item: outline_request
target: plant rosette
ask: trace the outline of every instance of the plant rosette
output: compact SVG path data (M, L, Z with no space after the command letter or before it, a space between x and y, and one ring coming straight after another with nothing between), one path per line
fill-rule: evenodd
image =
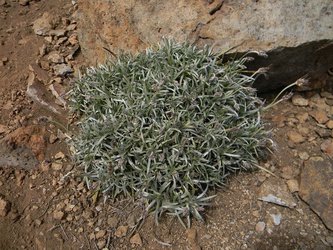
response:
M187 41L180 43L165 38L158 46L137 54L121 54L114 61L110 58L106 63L87 69L85 73L77 79L70 92L72 111L80 114L79 132L71 141L74 148L73 157L76 163L83 171L88 184L92 181L98 181L100 190L114 198L121 194L137 199L143 199L146 203L146 211L154 215L157 223L160 216L165 212L177 216L184 226L184 216L189 227L191 216L203 221L201 212L204 206L209 205L214 195L208 195L208 190L225 186L227 176L238 171L257 169L258 159L271 142L261 117L261 113L264 109L262 100L256 96L256 91L252 86L256 76L263 72L259 70L250 74L246 74L245 62L252 58L246 55L239 59L225 60L225 53L215 54L212 47L198 48Z

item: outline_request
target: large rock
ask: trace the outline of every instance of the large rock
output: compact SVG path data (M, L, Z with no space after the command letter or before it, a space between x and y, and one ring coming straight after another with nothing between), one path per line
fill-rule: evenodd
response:
M46 142L44 137L46 130L45 126L39 125L32 125L27 127L21 127L15 130L0 140L0 167L7 166L21 166L20 162L27 162L21 167L26 168L30 168L35 167L37 163L43 161L45 157Z
M329 69L333 68L333 0L307 0L299 2L286 0L276 1L228 0L190 0L146 1L127 0L129 1L80 0L77 17L79 21L79 40L83 52L90 64L103 61L107 53L104 47L118 54L121 50L136 52L161 40L163 36L175 38L180 41L186 37L200 44L215 44L216 51L223 51L238 44L237 51L244 52L251 50L266 50L269 58L259 58L250 64L248 69L255 69L265 66L271 66L266 77L259 77L256 81L256 87L261 91L275 89L289 84L307 74L311 81L309 86L301 89L318 88L331 83L333 72Z
M321 161L319 160L311 160L311 158L306 162L304 163L304 167L302 171L301 176L300 189L299 194L304 201L308 203L312 210L316 212L321 218L324 223L329 229L333 230L333 161L327 157Z

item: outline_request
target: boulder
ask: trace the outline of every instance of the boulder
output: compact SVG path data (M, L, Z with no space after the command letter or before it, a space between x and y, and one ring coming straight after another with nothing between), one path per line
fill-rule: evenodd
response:
M313 211L316 212L328 229L333 230L333 165L333 161L330 157L326 157L322 160L311 159L305 162L302 170L299 190L299 194L302 199L307 202Z
M13 166L15 167L21 165L20 162L26 162L23 167L28 169L36 166L36 163L43 161L45 158L45 152L46 142L44 137L46 130L45 126L36 125L32 125L27 127L20 127L10 133L0 140L0 167L5 166Z
M215 50L219 52L227 50L234 46L238 46L236 56L240 56L251 50L262 50L267 52L268 58L258 57L248 65L249 70L255 70L261 67L271 67L266 75L257 78L255 85L259 91L267 91L279 88L287 85L306 75L310 80L310 84L299 89L304 90L324 87L332 83L333 73L333 27L332 23L333 11L333 2L329 0L306 0L301 2L284 0L279 1L227 0L200 0L139 1L133 0L124 1L82 0L78 5L77 17L79 21L78 38L83 52L89 64L94 64L105 60L109 50L116 54L122 51L129 51L134 53L160 41L163 36L170 37L180 40L187 38L200 46L204 44L215 45ZM231 57L235 56L232 52Z

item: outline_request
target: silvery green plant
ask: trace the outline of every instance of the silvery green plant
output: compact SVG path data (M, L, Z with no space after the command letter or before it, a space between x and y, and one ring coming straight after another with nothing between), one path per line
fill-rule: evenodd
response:
M71 90L72 111L80 114L79 127L80 132L71 139L74 147L73 157L77 165L81 167L88 183L98 181L100 190L114 198L121 195L146 201L146 213L154 214L157 223L161 214L165 212L177 216L182 224L185 216L189 227L191 216L203 221L201 212L204 206L209 205L214 195L210 195L215 188L225 186L226 178L231 174L243 170L250 170L258 167L258 158L270 142L261 117L263 102L258 98L252 85L260 70L249 76L243 73L246 68L244 63L251 58L246 55L239 59L224 60L225 53L215 54L212 47L199 48L187 41L180 43L165 38L158 46L137 54L123 54L98 66L87 69L85 73L77 79Z

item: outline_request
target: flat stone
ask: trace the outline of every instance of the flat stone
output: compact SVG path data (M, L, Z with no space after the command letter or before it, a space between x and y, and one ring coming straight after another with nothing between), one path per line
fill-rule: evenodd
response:
M45 84L49 82L49 77L46 71L42 69L39 65L35 64L30 64L29 67L30 70L36 74L34 75L37 79Z
M52 134L51 134L49 138L49 143L52 144L58 139L56 135Z
M295 95L292 97L292 101L293 105L298 106L307 106L309 105L309 101L301 96L299 95Z
M116 228L118 224L118 219L114 216L109 216L107 220L108 225L112 228Z
M68 40L69 41L71 45L75 45L79 43L78 42L77 35L73 35L69 37Z
M331 106L331 110L333 106L333 99L326 99L326 101L327 105Z
M58 171L62 169L63 165L62 163L57 162L53 162L51 166L53 170Z
M293 167L289 166L286 166L281 169L281 173L280 176L284 179L292 179L295 175Z
M41 57L45 55L47 50L47 47L44 43L39 49L39 54Z
M333 120L330 120L325 124L327 128L332 129L333 129Z
M45 36L44 39L47 43L51 44L53 40L53 37L51 36Z
M99 240L97 243L98 249L104 249L105 246L107 242L105 239L101 239L103 240Z
M299 133L295 131L289 131L287 134L288 138L293 142L296 143L300 143L305 141L305 137L304 137Z
M331 107L327 104L325 99L318 99L315 104L315 108L316 107L320 110L327 112L329 112Z
M291 180L287 180L286 183L290 192L293 193L298 192L299 190L299 184L297 180L295 179L289 179Z
M66 30L71 31L75 30L77 27L77 25L75 24L71 24L67 26L66 29Z
M274 116L272 120L273 121L277 123L278 125L278 127L282 127L284 126L287 119L284 115L276 115L278 116Z
M316 127L313 129L316 133L318 135L323 139L326 139L331 137L331 132L328 128L327 130L324 126L320 126Z
M308 127L298 126L297 127L298 131L301 135L305 137L309 135L310 129Z
M93 233L92 232L89 236L89 240L91 241L95 239L95 234Z
M61 152L59 152L55 155L55 159L61 159L65 158L65 154L64 153L60 151Z
M20 127L18 128L0 140L0 166L4 163L10 164L10 166L21 166L25 168L31 168L36 166L36 160L42 162L45 158L45 149L46 145L44 136L46 129L44 126L34 125L30 125L32 126ZM6 148L5 152L2 150L4 145ZM10 155L7 155L9 151Z
M25 168L29 169L34 167L38 165L38 161L35 156L31 149L26 147L20 148L22 147L15 148L13 151L8 145L4 144L0 144L0 167L8 166L11 167L22 167L22 162L24 162L23 168Z
M49 85L49 89L56 99L56 103L60 105L61 106L66 107L66 101L63 97L66 92L64 86L58 83L54 82L54 83Z
M266 225L265 222L261 221L260 221L256 224L255 229L257 233L263 233L265 229Z
M304 160L308 160L310 156L309 155L307 152L301 152L297 155L299 155L300 159Z
M20 0L19 3L20 5L25 6L29 4L30 0Z
M333 160L326 157L322 161L311 158L305 162L301 174L300 188L299 195L311 208L322 220L325 225L331 230L333 230L333 181Z
M324 141L320 146L322 151L327 154L331 156L332 158L333 156L333 141L332 139L328 139Z
M50 64L48 60L42 59L40 62L41 68L45 71L49 71L50 69Z
M276 204L282 206L292 208L296 206L298 204L296 204L285 183L282 181L276 178L271 178L266 181L266 182L262 184L260 189L259 200L267 202Z
M47 162L43 161L40 166L43 172L47 171L51 168L50 167L51 164Z
M321 97L329 99L333 99L333 94L329 92L325 91L323 92L321 92L320 95Z
M67 41L68 38L66 37L62 37L58 39L56 43L58 45L62 44L66 41Z
M319 124L323 124L326 123L329 119L326 115L326 113L322 110L315 110L309 113L311 117L312 116Z
M27 90L26 92L27 96L31 98L34 102L47 109L55 113L59 114L63 113L62 112L55 103L51 93L48 92L44 84L42 83L37 79L36 78L34 73L30 72L27 82Z
M307 113L303 113L301 114L297 114L296 117L299 121L301 123L302 123L306 122L309 118L309 114Z
M25 45L32 40L35 36L36 35L29 35L31 36L26 36L18 41L18 44L21 45Z
M67 65L62 63L63 64L61 64L54 66L54 72L56 76L64 76L70 73L73 73L74 71L71 67Z
M50 53L49 52L48 59L49 61L53 63L62 63L64 62L64 58L62 57L58 51L54 51Z
M0 135L5 133L9 131L8 127L4 125L2 125L0 123Z
M59 211L56 210L53 214L53 218L57 220L62 220L63 219L65 214L63 213L65 212Z
M130 239L130 243L135 245L142 246L142 241L141 237L139 233L137 233Z
M1 217L5 217L11 209L11 204L4 196L0 194L0 215Z
M128 216L127 221L127 225L131 228L135 227L136 223L135 216L132 214Z
M62 29L58 29L56 30L50 30L48 33L48 35L59 37L62 37L66 35L66 30Z
M97 240L98 239L102 238L106 235L106 231L105 230L101 230L97 232L95 236Z
M56 17L51 14L47 12L45 12L40 18L33 22L33 29L35 34L43 36L47 35L50 30L52 29L55 24L56 20Z
M128 226L124 226L122 225L118 227L115 233L115 236L119 238L127 236L126 235L129 227Z
M270 216L274 225L277 226L281 224L282 216L282 215L276 208L275 210L277 211L272 212L268 212L268 213Z

